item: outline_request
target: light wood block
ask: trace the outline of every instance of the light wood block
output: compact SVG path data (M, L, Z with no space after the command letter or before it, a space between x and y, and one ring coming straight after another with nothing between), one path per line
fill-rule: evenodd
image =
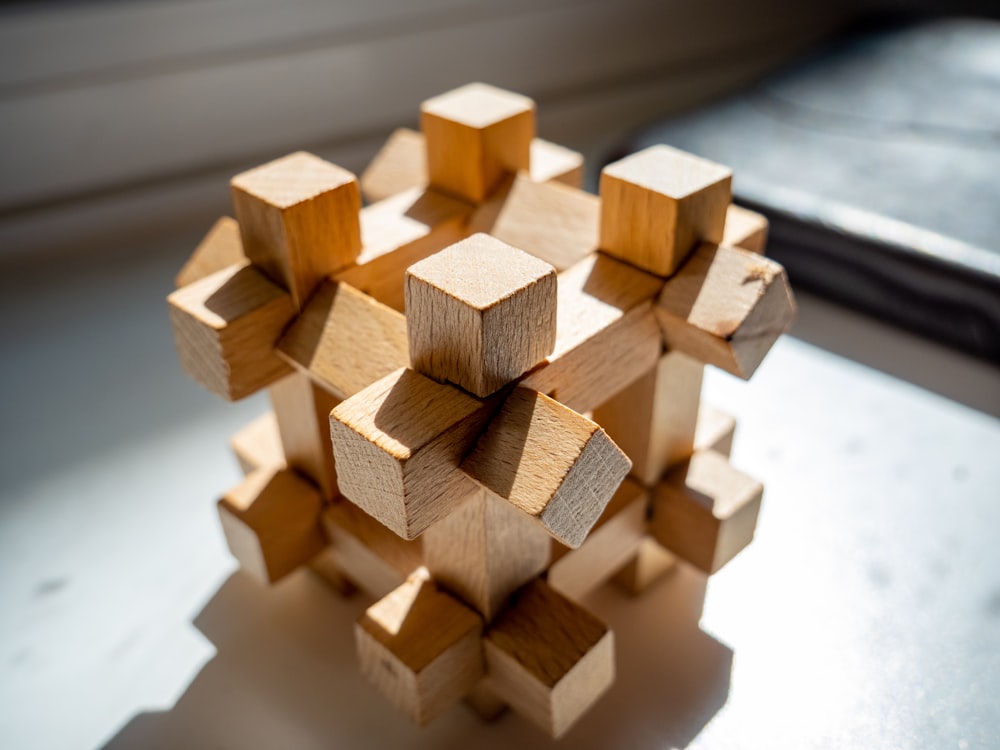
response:
M550 586L573 599L579 599L611 577L633 556L646 531L646 514L649 498L647 489L631 478L626 478L614 495L584 543L577 550L571 550L553 540L555 562L549 568L547 579Z
M499 697L490 685L488 678L484 678L463 699L466 706L485 721L493 721L502 715L509 706Z
M278 343L278 352L283 359L311 377L339 400L348 398L377 380L408 364L406 321L402 314L384 305L343 282L326 282L319 288L305 308Z
M671 276L701 241L718 242L722 241L727 209L731 201L731 169L663 145L658 144L607 166L601 171L600 194L602 203L601 226L601 246L606 252L661 276Z
M565 270L596 250L599 238L600 200L595 196L562 184L535 182L524 173L519 173L507 189L500 189L485 203L478 208L470 223L470 232L487 232L498 239L547 262L559 271Z
M616 585L632 596L639 596L660 580L664 579L676 567L677 557L660 545L653 537L646 535L640 541L634 553L627 563L615 573L613 579Z
M690 461L674 470L655 488L650 528L657 541L673 553L709 575L717 571L752 541L764 487L759 482L733 468L723 455L708 451L694 454Z
M531 99L476 82L423 102L421 109L421 128L426 140L429 185L476 204L486 199L506 175L529 168L531 143L535 136L535 105Z
M233 203L247 257L276 282L287 288L297 309L301 308L317 285L328 275L354 262L361 248L359 221L360 193L356 178L350 172L308 153L298 152L237 175L231 182Z
M484 487L535 519L556 539L572 548L578 547L601 515L631 466L628 459L598 425L559 403L531 389L519 387L512 392L462 465L463 470Z
M383 378L336 407L331 414L331 429L340 490L343 495L402 537L412 539L456 508L473 488L458 467L497 408L495 402L479 400L452 386L438 383L411 370L403 369Z
M790 327L795 317L796 307L783 267L769 259L742 249L702 244L674 277L667 281L654 309L667 347L746 379L751 376L779 336Z
M764 215L736 205L732 203L727 209L725 226L722 240L720 244L730 247L738 247L759 254L764 254L768 235L769 223Z
M403 192L416 188L424 188L427 184L426 144L423 134L408 128L398 128L389 137L360 176L360 187L364 198L371 203L379 202Z
M486 632L484 644L489 684L500 698L508 703L520 714L554 737L560 737L591 707L612 684L614 677L614 634L593 615L543 582L537 580L520 592L517 599Z
M437 583L490 621L506 603L513 592L543 572L549 563L551 540L547 533L527 516L509 504L483 489L478 489L446 517L429 527L422 537L425 565Z
M316 488L288 468L264 467L253 472L219 501L218 509L228 546L243 570L266 583L274 583L315 557L328 544L319 522L322 499Z
M357 587L343 573L340 569L333 554L332 549L328 546L321 551L309 564L309 569L340 595L347 597L351 596L357 592Z
M693 448L697 451L713 451L727 457L731 454L736 425L736 421L734 417L702 401L699 408Z
M276 417L272 411L263 414L236 432L230 439L230 447L236 457L244 476L263 466L282 467L286 464Z
M663 355L655 365L636 381L594 410L594 418L632 461L632 475L647 485L653 485L660 479L666 469L689 458L693 452L704 365L674 350Z
M168 298L170 319L181 364L190 376L209 390L231 401L240 400L291 372L289 366L278 357L274 348L281 333L294 314L290 296L250 265L236 264L173 292Z
M310 479L318 487L325 501L331 501L337 494L336 474L329 425L329 413L340 401L312 381L308 375L296 372L280 380L269 388L269 394L278 427L284 457L288 465Z
M481 641L482 622L474 612L438 589L428 578L424 570L410 577L404 584L370 607L355 625L356 643L362 674L385 695L388 700L418 725L424 725L456 703L478 683L485 672Z
M556 273L550 265L487 235L476 234L410 267L406 274L406 303L410 358L414 369L439 381L454 383L480 397L488 396L542 361L552 350L556 337Z
M584 171L584 158L582 154L560 145L539 138L535 138L531 143L530 152L530 167L529 172L531 180L541 183L560 183L576 189L581 189L583 185Z
M232 265L249 262L244 254L237 221L229 217L221 217L216 222L185 264L175 278L176 287L180 288Z

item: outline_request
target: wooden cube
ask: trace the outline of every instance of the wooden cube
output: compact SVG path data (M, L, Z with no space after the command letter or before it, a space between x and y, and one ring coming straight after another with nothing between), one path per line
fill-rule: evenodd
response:
M701 241L720 242L723 236L727 210L731 200L731 169L666 146L651 147L605 167L601 174L600 193L602 203L601 226L601 247L607 252L661 276L671 276Z
M331 273L352 263L361 249L359 214L361 207L359 186L353 174L312 154L297 152L238 175L231 180L232 198L246 256L289 291L296 307L300 308L319 282Z
M427 147L427 166L430 185L476 204L487 198L506 174L529 169L531 144L535 134L535 105L531 99L480 83L467 85L424 102L421 108L421 125Z
M267 412L246 425L231 436L230 445L244 475L248 475L255 470L264 466L284 467L286 463L277 420L273 412Z
M548 264L485 234L476 234L410 267L406 277L407 330L411 363L414 369L437 380L454 383L481 398L490 395L540 362L551 352L555 344L557 287L555 270Z
M218 219L175 277L175 283L178 288L188 285L204 277L235 264L248 262L244 253L238 225L234 219L225 216Z
M733 204L727 210L726 220L723 237L720 244L732 247L738 247L759 254L764 254L768 237L769 223L764 215Z

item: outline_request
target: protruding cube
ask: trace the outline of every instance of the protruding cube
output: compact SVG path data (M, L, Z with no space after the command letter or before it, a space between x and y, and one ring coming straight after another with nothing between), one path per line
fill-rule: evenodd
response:
M650 528L657 540L670 551L708 574L714 573L752 541L764 488L759 482L733 468L723 456L713 451L698 452L685 464L670 472L654 491L653 510Z
M454 383L480 397L488 396L542 361L554 348L556 337L557 282L555 270L548 264L485 234L477 234L409 267L406 278L406 310L410 357L414 369L437 380Z
M733 204L727 209L725 228L721 244L731 247L738 247L759 254L764 254L766 247L769 225L767 218L761 214Z
M362 673L399 709L419 725L425 725L459 700L476 686L485 672L481 636L483 623L474 612L438 589L429 579L425 570L419 570L401 586L370 607L355 625L356 644Z
M361 205L358 181L352 173L311 154L299 151L238 175L231 180L232 197L246 255L276 282L288 289L297 308L301 308L318 283L330 274L352 263L361 250L359 216Z
M660 144L644 150L605 167L601 174L600 193L602 203L601 226L601 247L607 252L661 276L671 276L701 241L720 242L723 236L727 210L731 200L731 169Z
M327 544L320 522L322 499L317 489L293 471L279 467L263 467L249 474L241 484L231 490L219 501L218 508L228 546L245 571L266 583L274 583L316 556Z
M427 162L430 185L476 204L485 199L508 173L529 169L531 144L535 134L535 103L529 98L480 83L473 83L423 102L421 110L421 126L427 143Z
M234 219L225 216L218 219L174 279L178 288L188 285L213 273L235 264L248 262L244 253L238 225Z
M529 585L518 594L516 600L487 631L484 642L489 684L500 698L510 704L516 711L554 737L562 736L596 701L610 686L614 678L614 634L591 613L539 580Z
M273 412L267 412L243 427L230 437L230 446L244 475L248 475L255 470L264 466L284 467L286 463L277 420Z
M631 559L615 573L613 580L619 587L632 596L637 596L643 593L673 570L677 563L677 557L663 547L651 535L645 535L639 542Z
M242 399L290 373L291 369L276 353L275 346L282 331L295 313L289 295L270 281L252 266L236 264L201 279L172 293L168 298L170 318L181 364L191 377L214 393L232 401Z

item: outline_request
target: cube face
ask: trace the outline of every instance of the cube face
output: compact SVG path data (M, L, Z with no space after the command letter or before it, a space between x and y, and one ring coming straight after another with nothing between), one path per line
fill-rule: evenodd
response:
M556 336L556 273L550 265L485 234L477 234L409 267L406 280L406 303L410 358L414 369L440 381L451 382L480 397L488 396L542 361L554 348Z
M508 173L529 169L531 145L535 132L535 106L531 99L482 84L471 84L423 102L421 113L421 126L426 139L428 176L431 185L457 197L477 203L485 199Z
M660 276L670 276L701 241L718 242L722 240L728 207L731 201L731 173L729 169L666 146L655 146L604 167L601 177L600 192L602 201L601 246L603 250Z

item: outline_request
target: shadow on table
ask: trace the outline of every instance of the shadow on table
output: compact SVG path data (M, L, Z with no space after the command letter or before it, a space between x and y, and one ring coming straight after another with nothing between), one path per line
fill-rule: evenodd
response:
M729 690L733 651L697 628L705 595L705 578L692 569L680 568L642 597L634 600L608 586L597 591L584 602L616 631L617 681L596 706L557 745L510 711L489 726L463 707L457 707L425 729L416 729L359 676L354 651L353 624L368 602L360 594L345 600L310 573L300 571L269 591L239 572L226 581L195 620L196 627L215 645L218 654L203 668L171 710L138 714L107 744L105 749L201 747L238 748L420 747L447 748L573 747L580 748L687 746L725 703Z

